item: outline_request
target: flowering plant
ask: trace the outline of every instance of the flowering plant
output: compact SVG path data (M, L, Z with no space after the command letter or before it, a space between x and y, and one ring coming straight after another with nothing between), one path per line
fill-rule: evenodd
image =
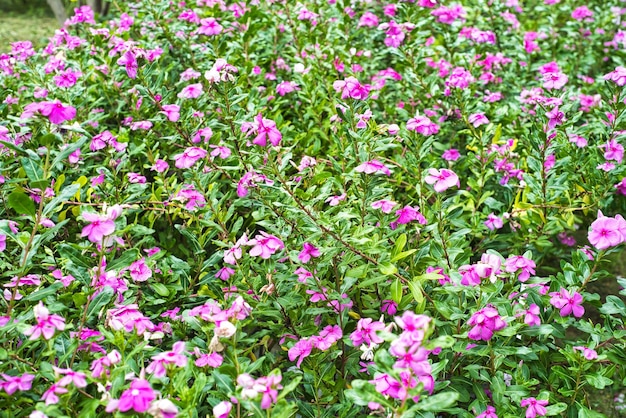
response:
M13 417L117 416L310 417L477 417L594 416L593 394L619 387L626 378L626 305L618 294L597 294L595 283L626 282L605 270L624 250L626 239L626 170L623 161L626 126L623 11L616 0L580 6L569 0L500 1L470 0L444 5L436 1L244 1L202 0L183 2L158 1L116 2L115 15L98 19L85 5L39 51L29 42L17 42L0 59L0 267L3 295L0 307L0 410Z

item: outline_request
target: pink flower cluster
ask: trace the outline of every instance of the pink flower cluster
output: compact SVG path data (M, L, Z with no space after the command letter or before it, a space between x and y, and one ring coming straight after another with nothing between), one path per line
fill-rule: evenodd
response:
M488 341L493 337L494 333L505 328L507 325L505 321L501 318L496 308L490 305L474 313L471 317L467 324L473 328L468 333L468 338L475 340L479 340Z
M243 399L255 399L261 396L261 401L260 405L262 409L266 410L270 408L272 404L277 402L278 390L283 388L281 384L282 376L279 374L273 374L255 379L248 374L244 373L237 377L237 386L241 388L241 395Z
M571 293L566 288L561 288L559 292L552 292L548 295L551 295L550 304L561 311L558 312L562 318L571 314L578 318L584 314L585 310L582 305L583 301L583 298L581 294L575 291Z
M290 361L297 359L296 367L300 367L303 360L311 354L313 348L316 348L322 351L328 350L332 345L343 337L343 333L341 329L338 325L328 325L317 335L301 339L294 344L288 351L288 356Z
M598 211L598 218L591 224L588 236L589 241L593 246L599 250L603 250L620 244L626 242L626 220L620 215L616 215L614 218L605 216L601 211Z

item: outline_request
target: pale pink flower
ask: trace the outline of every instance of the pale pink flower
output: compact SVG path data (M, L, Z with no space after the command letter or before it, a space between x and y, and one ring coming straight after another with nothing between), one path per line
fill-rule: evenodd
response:
M206 157L207 151L201 148L197 147L187 147L182 154L177 154L172 157L175 161L175 167L183 169L190 168L199 160Z
M626 222L621 216L614 218L604 216L601 211L598 211L598 218L591 224L588 238L590 243L599 250L603 250L620 244L626 241Z
M214 406L213 409L213 414L214 418L228 418L232 408L232 404L227 401L223 401Z
M34 315L37 324L24 332L24 335L30 336L29 340L35 340L43 335L44 339L49 340L53 337L56 330L61 331L65 330L65 318L55 314L50 315L48 310L41 301L33 308Z
M433 185L434 190L440 193L444 191L453 186L460 187L460 182L458 177L452 170L444 169L439 170L432 168L428 172L428 176L426 176L425 181L428 184Z
M419 115L414 118L409 119L406 124L406 129L410 131L414 131L426 136L437 134L439 131L439 126L433 122L426 116L419 116Z
M12 376L2 373L1 375L5 382L0 381L0 389L4 389L5 392L9 395L13 395L17 390L24 391L28 391L32 388L32 383L35 377L36 376L28 373L18 376Z
M174 122L178 121L180 117L180 106L179 106L175 104L171 104L167 105L163 105L162 107L163 111L159 112L165 114L169 121Z
M488 229L492 230L499 229L503 227L503 222L501 218L497 216L496 216L493 212L488 215L487 220L483 223L486 225Z
M377 160L373 160L362 163L354 169L357 172L362 172L366 174L371 174L375 173L379 171L387 175L391 175L391 171L381 162Z
M202 95L203 91L202 84L198 83L194 84L192 84L187 86L183 88L179 94L176 96L183 99L193 99L197 98Z
M597 359L598 355L596 351L590 348L583 346L574 346L573 349L575 351L581 351L584 357L588 360L592 360Z
M469 116L468 121L476 128L477 128L482 125L488 124L490 122L486 116L482 113L476 113Z
M380 209L382 212L387 214L390 213L397 204L396 202L390 200L384 199L373 202L372 201L371 207L374 209Z
M142 258L134 262L129 266L130 274L131 278L136 282L142 282L148 280L152 275L152 270L147 266L145 262L145 258Z
M574 316L578 318L584 314L585 310L582 304L584 300L581 294L577 292L570 293L567 289L561 288L559 292L550 292L551 297L550 302L555 308L560 309L560 316L563 317L567 316L573 313Z
M254 239L248 241L247 245L254 246L249 252L250 256L259 256L264 259L268 259L271 255L280 250L284 248L284 243L280 239L275 236L267 234L268 233L262 231L260 234L256 235Z
M223 28L218 22L215 18L200 19L200 26L196 32L203 35L212 36L217 35L221 33Z
M618 66L614 71L607 74L604 77L605 80L609 80L615 82L618 86L622 86L626 85L626 68L621 66Z
M129 78L134 79L137 77L138 64L135 56L133 52L129 50L124 53L122 57L118 59L117 64L125 67L127 74Z
M341 99L351 98L359 100L364 100L369 96L370 85L361 85L359 81L354 77L349 77L344 80L338 80L333 83L333 87L336 92L341 92Z

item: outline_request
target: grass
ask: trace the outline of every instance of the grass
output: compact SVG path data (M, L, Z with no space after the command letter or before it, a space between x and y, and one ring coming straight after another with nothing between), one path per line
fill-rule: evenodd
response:
M0 53L4 53L9 52L11 48L10 44L13 42L28 40L32 42L37 47L43 46L59 27L58 23L55 18L46 16L28 16L15 13L0 13Z

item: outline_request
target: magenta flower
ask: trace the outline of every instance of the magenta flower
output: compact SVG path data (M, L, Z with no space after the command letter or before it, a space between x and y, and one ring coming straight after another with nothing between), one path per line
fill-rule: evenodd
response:
M487 220L483 223L486 225L488 229L492 230L499 229L503 227L503 222L501 218L497 216L496 216L493 212L488 215Z
M50 315L48 310L41 301L33 309L34 314L37 324L24 332L24 335L30 336L29 340L35 340L43 335L44 339L49 340L52 338L56 330L63 331L65 328L65 318L55 314Z
M458 176L452 170L444 169L439 170L432 168L428 170L429 175L425 179L425 183L432 185L435 191L440 193L444 191L453 186L460 187L460 182Z
M390 213L397 204L397 203L390 200L384 199L383 200L379 200L374 202L372 202L371 207L374 209L380 209L382 212L387 214Z
M215 18L207 18L199 21L201 26L197 29L197 33L202 34L208 36L212 36L217 35L221 33L223 28L218 22Z
M397 225L407 224L413 221L417 221L423 225L427 223L426 219L419 211L419 207L412 207L408 205L403 208L396 211L397 218L396 221L391 222L390 225L391 229L396 229Z
M90 242L97 244L102 244L104 238L112 235L115 231L115 225L114 221L121 213L121 208L118 204L110 208L109 208L106 215L101 215L90 212L84 211L81 215L83 219L90 223L82 229L81 237L87 237Z
M76 115L76 110L74 107L61 103L58 99L53 102L43 102L39 103L39 111L42 115L47 116L51 123L56 124L60 124L67 121L74 119Z
M264 259L268 259L271 255L280 250L284 248L284 243L277 236L270 235L265 232L261 232L258 236L257 234L254 239L248 241L247 245L254 246L249 252L250 256L259 256Z
M518 271L518 270L522 270L518 277L520 282L524 282L528 280L531 274L535 274L536 263L530 259L526 258L522 256L517 256L511 255L505 262L507 272L514 273Z
M151 373L157 378L165 377L166 373L166 366L172 364L178 367L185 367L189 358L185 354L185 341L179 341L174 344L171 351L163 352L156 355L152 356L152 362L146 367L146 372Z
M59 400L57 394L63 394L68 392L68 390L57 383L54 383L50 388L43 393L41 400L44 400L46 405L58 404Z
M296 364L296 367L300 368L302 362L305 358L309 356L312 350L312 344L310 340L305 338L300 340L293 346L288 350L288 356L290 361L294 361L297 357L298 360Z
M344 194L333 196L332 196L326 199L325 202L329 204L329 206L336 206L347 197L345 193L342 193Z
M150 268L145 264L145 258L142 257L141 259L134 262L129 266L130 274L132 279L137 282L142 282L148 280L152 276L152 272Z
M174 104L171 104L167 105L163 105L162 108L163 109L161 113L165 114L169 121L174 122L178 121L180 117L180 106Z
M490 122L486 116L482 113L477 113L469 116L468 121L476 128L477 128L482 125L488 124Z
M584 19L590 18L593 16L593 12L586 6L584 5L578 7L573 11L571 15L573 19L578 20L580 21Z
M442 158L447 161L455 161L460 158L460 154L458 150L453 148L447 150L442 154Z
M320 256L320 252L318 248L317 248L313 245L307 242L303 243L303 250L299 253L298 258L302 263L308 263L312 257L316 257L315 258Z
M618 66L614 71L607 74L604 77L605 80L609 80L615 82L618 86L622 86L626 85L626 68L621 66Z
M391 171L381 162L377 160L372 160L363 163L356 167L355 170L357 172L361 172L367 174L373 174L380 171L388 176L391 175Z
M350 334L350 338L354 346L357 347L363 344L371 345L371 343L378 344L382 343L383 339L378 336L376 332L385 329L385 323L378 321L374 321L370 318L363 318L358 321L356 330Z
M178 168L184 169L192 167L197 161L207 156L207 151L201 148L197 147L187 147L183 153L175 155L172 157L175 161L175 166Z
M30 374L26 373L20 376L12 376L2 373L1 375L4 381L0 381L0 389L4 389L4 390L8 395L12 395L14 393L18 390L23 391L27 391L31 389L32 385L35 375Z
M530 326L537 326L541 325L540 310L539 306L534 303L530 305L528 310L524 311L524 323Z
M590 348L583 346L574 346L573 349L575 351L581 351L584 357L588 360L592 360L597 359L598 355L596 351Z
M266 147L268 138L272 146L279 146L282 139L282 135L276 126L276 122L262 117L260 112L256 117L252 128L248 135L255 133L257 134L252 142L257 145Z
M487 406L486 410L475 417L478 418L498 418L497 414L496 413L496 409L492 406Z
M621 181L614 186L616 189L617 193L626 196L626 177L623 177Z
M618 162L616 163L621 163L623 159L624 155L624 147L618 142L614 139L612 139L606 144L600 145L597 147L605 149L604 156L605 160L614 160Z
M126 51L122 57L118 59L117 64L125 67L127 74L129 78L134 79L137 77L138 64L135 56L132 51L128 50L130 51Z
M179 94L176 96L183 99L193 99L197 98L201 96L203 92L203 89L202 84L198 83L194 84L192 84L187 86L183 88Z
M582 305L583 301L583 298L581 294L577 292L570 293L567 289L561 288L560 292L550 292L551 297L550 302L555 308L560 309L560 316L563 317L567 316L573 313L574 316L578 318L582 316L585 311Z
M604 216L601 211L598 211L598 218L591 224L588 236L589 241L593 246L599 250L601 250L618 245L626 241L626 222L621 216L614 218Z
M474 313L467 324L474 327L468 332L468 338L475 340L482 340L487 341L491 339L494 333L506 327L507 325L505 321L503 321L498 312L494 307L490 305Z
M408 120L406 124L406 129L410 131L414 131L419 133L425 136L430 136L439 133L439 126L433 122L426 116L417 116Z
M124 391L120 397L117 409L122 412L126 412L132 410L139 413L145 413L149 408L151 402L157 397L149 382L144 379L135 379L130 383L130 388Z
M244 197L248 195L250 188L257 187L257 184L262 182L270 186L274 184L273 180L268 179L265 175L256 173L255 171L251 171L244 174L237 184L237 195L240 197Z
M537 416L544 416L548 413L545 407L549 402L546 400L538 400L534 398L527 398L521 400L521 407L527 407L526 414L526 418L534 418Z
M369 96L370 85L361 85L359 81L354 77L350 76L344 80L338 80L333 83L333 87L336 92L341 92L341 99L352 98L358 100L364 100Z
M563 88L568 81L568 76L558 70L551 72L547 72L543 73L543 87L546 89L555 89L557 90Z

